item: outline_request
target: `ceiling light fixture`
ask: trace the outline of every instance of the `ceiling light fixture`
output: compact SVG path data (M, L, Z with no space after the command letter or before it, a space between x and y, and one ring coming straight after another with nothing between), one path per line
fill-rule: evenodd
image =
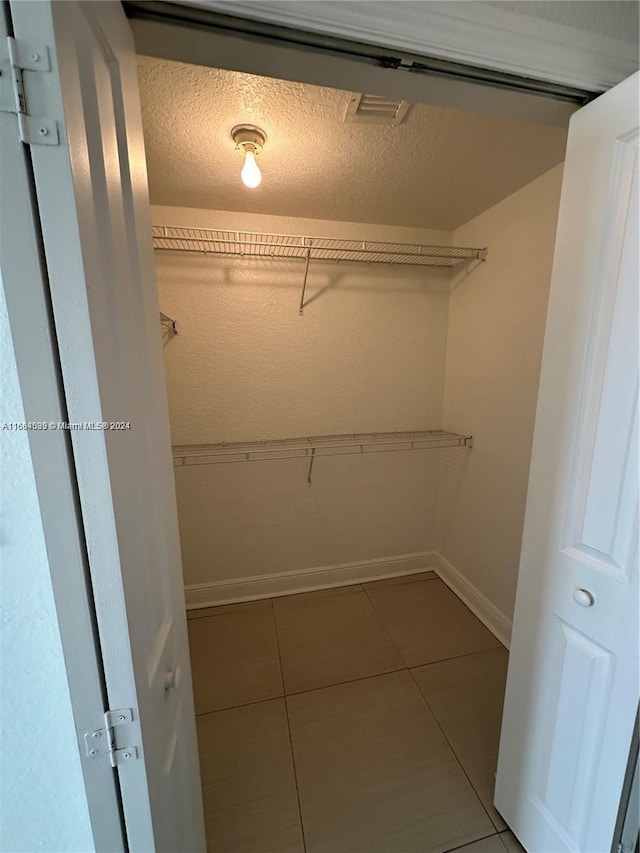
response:
M266 141L266 135L262 129L252 125L237 125L230 131L237 151L245 156L245 161L241 173L242 182L249 188L256 188L261 183L262 175L255 158L260 154Z

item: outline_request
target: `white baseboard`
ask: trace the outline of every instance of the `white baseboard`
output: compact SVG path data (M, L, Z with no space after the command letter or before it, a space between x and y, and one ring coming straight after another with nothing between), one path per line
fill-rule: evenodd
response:
M441 579L472 611L506 648L510 648L512 621L501 611L448 561L440 554L435 551L431 557L431 567Z
M248 577L203 584L193 584L185 586L186 609L192 609L304 592L423 572L431 569L436 552L426 552L324 567Z
M419 553L345 564L247 577L202 584L192 584L184 587L187 610L293 594L418 573L430 570L435 571L441 579L473 612L508 650L510 643L512 623L497 607L437 551Z

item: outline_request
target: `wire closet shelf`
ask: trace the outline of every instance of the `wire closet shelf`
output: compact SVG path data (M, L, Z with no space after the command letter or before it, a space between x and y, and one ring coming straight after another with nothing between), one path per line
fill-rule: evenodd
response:
M440 430L388 432L314 436L249 442L240 442L194 445L177 445L172 448L175 465L195 465L297 458L309 458L315 456L332 456L373 452L425 450L442 448L472 446L472 436Z
M342 261L440 267L452 267L468 260L486 260L487 248L454 247L321 238L309 236L304 236L154 225L152 229L154 249L249 258Z
M307 485L311 486L314 461L318 457L385 452L411 451L458 447L473 447L473 436L439 430L409 431L317 436L244 443L240 442L202 445L173 446L174 466L264 461L283 459L306 458L308 462Z

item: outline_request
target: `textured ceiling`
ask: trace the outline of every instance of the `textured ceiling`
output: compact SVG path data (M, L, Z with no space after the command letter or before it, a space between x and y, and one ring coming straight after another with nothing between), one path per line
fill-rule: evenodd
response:
M151 199L154 204L267 213L289 216L446 229L458 227L563 160L566 133L562 128L431 106L415 105L399 127L343 123L349 92L139 56L138 63ZM235 153L229 130L238 123L256 124L266 131L268 141L258 161L263 173L262 185L253 191L240 182L241 156Z

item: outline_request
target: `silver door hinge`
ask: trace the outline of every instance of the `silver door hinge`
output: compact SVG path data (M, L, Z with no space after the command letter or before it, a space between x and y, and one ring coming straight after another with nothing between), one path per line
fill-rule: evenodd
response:
M17 114L20 139L26 144L59 145L58 125L54 119L47 117L36 117L29 114L23 81L23 71L49 72L50 68L49 52L47 46L31 45L8 36L6 40L6 45L0 48L0 111Z
M133 722L133 714L132 709L107 710L104 715L105 726L92 732L87 732L84 736L87 755L91 758L97 758L107 754L113 767L138 758L137 746L122 746L117 743L116 730L118 726Z

